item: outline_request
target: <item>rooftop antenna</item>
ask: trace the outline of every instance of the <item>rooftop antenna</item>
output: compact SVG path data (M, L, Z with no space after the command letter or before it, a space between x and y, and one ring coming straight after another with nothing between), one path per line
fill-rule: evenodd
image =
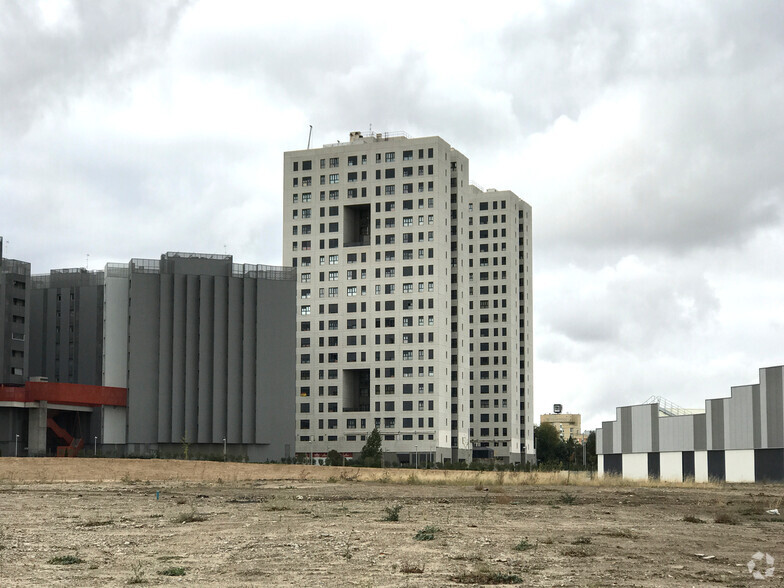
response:
M312 125L309 125L310 128L309 133L307 148L308 149L310 149L311 140L312 132Z
M86 255L86 267L85 269L89 270L89 258L90 254L88 252Z

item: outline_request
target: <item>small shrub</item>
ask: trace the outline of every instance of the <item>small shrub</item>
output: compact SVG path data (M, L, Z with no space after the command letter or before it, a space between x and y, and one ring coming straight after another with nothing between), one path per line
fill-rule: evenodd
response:
M165 569L158 572L159 575L168 576L185 576L186 572L184 567L170 567Z
M132 566L132 574L127 583L130 584L143 584L148 581L144 578L144 570L140 561L136 561Z
M705 521L697 517L690 515L688 515L683 517L683 521L686 522L700 524L705 523Z
M560 496L560 499L561 503L569 505L573 505L574 504L576 500L576 496L575 495L568 492L562 492Z
M727 513L720 513L714 518L715 523L722 524L734 525L738 524L738 519L734 515Z
M189 511L182 513L173 519L175 523L181 523L181 524L193 522L202 522L208 519L206 516L197 512L192 505Z
M572 545L586 545L591 544L592 541L590 537L584 536L583 536L575 538L572 542L571 541Z
M385 514L381 521L386 521L395 522L399 521L399 514L402 509L402 505L397 505L390 507L385 507Z
M431 526L427 526L415 533L414 539L420 541L427 541L435 539L435 534L441 530L437 527Z
M47 563L57 565L68 565L79 564L84 562L84 560L77 556L73 555L64 555L62 556L56 556L49 559Z
M402 573L415 574L423 574L425 567L425 563L415 563L405 562L401 565L400 570Z
M113 524L113 522L110 518L109 520L99 520L87 521L80 526L87 528L97 527L101 526L105 526Z
M528 538L524 538L513 548L517 551L526 551L533 548L534 544L530 543L527 539Z
M587 548L583 546L576 546L578 547L568 548L563 550L562 553L563 555L571 557L591 557L595 555L595 552L591 548Z
M615 529L613 530L608 530L601 533L601 534L609 537L626 538L633 539L638 536L630 530L624 529Z
M482 585L503 584L518 584L523 582L522 578L514 574L509 574L501 572L477 571L465 572L450 578L453 582L460 584L478 584Z

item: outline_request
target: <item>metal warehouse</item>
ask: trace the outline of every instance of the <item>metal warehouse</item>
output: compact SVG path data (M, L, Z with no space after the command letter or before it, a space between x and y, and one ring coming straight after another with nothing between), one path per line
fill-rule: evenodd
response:
M616 409L616 420L603 422L596 433L599 475L618 475L633 479L650 478L678 481L690 479L701 482L712 480L732 482L784 481L784 365L760 369L759 384L732 387L730 397L706 399L704 412L677 415L658 403L620 407Z

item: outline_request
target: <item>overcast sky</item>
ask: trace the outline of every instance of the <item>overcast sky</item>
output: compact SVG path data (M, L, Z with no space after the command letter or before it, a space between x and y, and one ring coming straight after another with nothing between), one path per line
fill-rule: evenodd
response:
M536 420L556 402L582 415L587 428L614 417L616 406L642 402L657 394L683 406L701 407L705 398L728 395L730 386L758 382L758 367L784 364L784 3L778 1L732 2L568 2L459 3L297 3L227 2L0 0L0 234L6 238L6 256L30 261L36 274L54 268L102 265L172 251L231 253L237 262L281 264L282 152L307 147L308 125L313 124L313 146L347 139L350 130L405 131L414 136L439 135L470 158L472 180L485 188L510 189L533 205Z

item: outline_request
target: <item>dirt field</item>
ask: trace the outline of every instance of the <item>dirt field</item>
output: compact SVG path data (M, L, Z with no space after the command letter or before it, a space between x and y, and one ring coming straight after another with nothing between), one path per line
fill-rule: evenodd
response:
M757 551L769 554L784 563L784 527L781 516L765 514L769 508L784 510L784 485L623 485L564 477L484 473L384 470L152 460L34 459L1 458L0 463L0 586L112 586L133 583L194 586L451 586L498 583L531 586L784 586L784 565L765 581L754 580L746 565ZM381 520L399 505L398 521ZM764 558L755 568L763 572L769 567Z

